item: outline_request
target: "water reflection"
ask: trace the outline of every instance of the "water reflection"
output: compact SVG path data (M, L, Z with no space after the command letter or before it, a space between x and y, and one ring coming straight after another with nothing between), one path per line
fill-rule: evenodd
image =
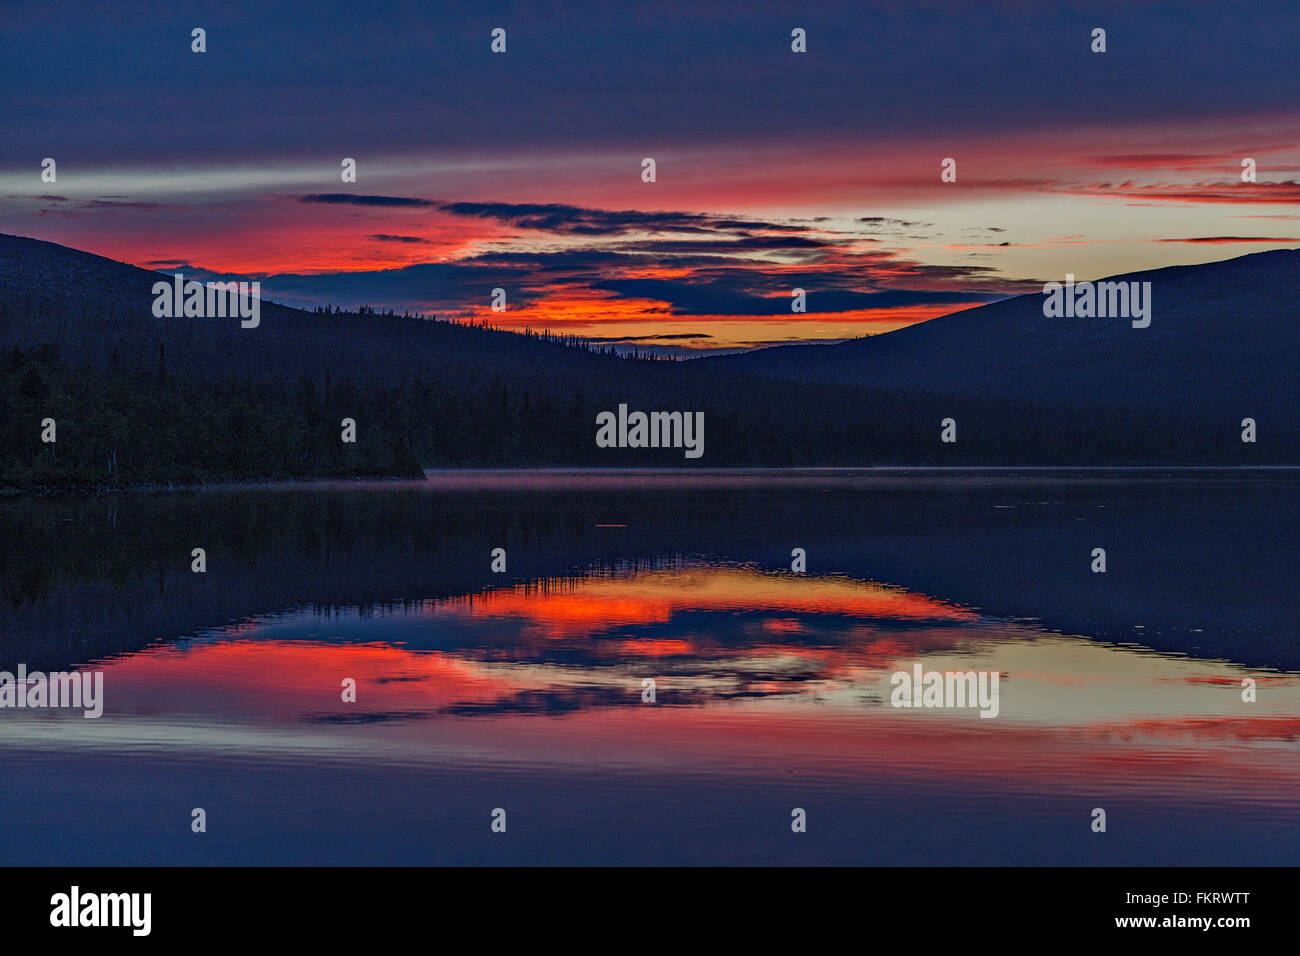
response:
M113 648L73 663L104 670L105 717L32 710L0 713L0 757L13 772L0 776L0 809L14 825L59 830L67 842L0 849L3 862L890 862L1286 862L1300 847L1300 676L1259 662L1258 642L1279 647L1287 598L1244 609L1240 593L1198 582L1221 603L1198 613L1205 637L1230 654L1208 654L1187 638L1182 578L1149 578L1134 640L1116 640L990 609L1004 599L994 572L969 561L971 550L1004 554L1025 526L1003 527L994 511L1028 510L1032 531L1094 505L1125 505L1091 491L1039 517L1018 488L974 506L965 487L964 525L946 528L947 496L899 504L912 517L909 551L895 553L892 523L873 498L846 500L849 517L798 536L825 566L847 524L877 567L895 569L900 581L840 571L799 575L765 563L648 548L636 525L658 505L628 501L620 528L602 528L610 508L584 500L539 510L511 544L512 568L542 568L558 542L621 558L511 579L486 572L487 537L474 530L502 501L468 499L462 512L386 492L368 511L334 511L338 498L314 499L282 526L263 499L221 499L223 525L205 529L217 558L213 577L154 575L148 534L119 509L119 533L137 536L137 552L96 548L70 573L36 556L41 593L0 616L6 654L44 648L39 627L98 615ZM891 705L891 676L920 664L924 671L986 671L1000 675L998 717L983 720L976 709L900 709ZM483 810L508 802L525 820L506 848L484 842ZM218 842L185 842L188 807L206 806L229 829ZM251 540L237 573L221 568L236 524L251 512L267 525ZM1264 526L1277 517L1241 493L1198 506ZM965 561L969 580L947 591L915 587L917 563L938 571ZM1142 522L1183 520L1188 496L1132 504ZM1040 576L1023 580L1021 600L1040 601L1056 547L1040 536ZM743 533L718 534L724 508L694 530L730 551L742 550ZM791 846L784 821L792 806L808 807L817 827ZM1100 842L1087 826L1093 806L1106 807L1123 838ZM800 499L771 498L768 520L815 516ZM1122 521L1106 526L1130 561L1138 535ZM324 580L342 600L293 602ZM953 597L974 583L996 595L983 606ZM1161 649L1145 629L1178 634L1179 650ZM432 540L408 520L412 508L431 520ZM653 546L677 533L668 518L655 525ZM155 521L165 525L183 503L163 501ZM1273 553L1274 573L1287 574L1288 552ZM356 681L356 702L341 699L344 679ZM62 600L104 594L97 608ZM1243 680L1254 680L1257 700L1242 701ZM186 538L204 533L187 513Z
M920 773L953 782L1015 773L1054 788L1105 778L1112 789L1162 790L1185 799L1227 795L1287 808L1299 783L1300 679L1231 664L1177 657L1046 632L1028 623L1002 621L897 587L839 577L807 578L749 568L694 566L553 580L360 612L295 612L213 630L183 644L156 646L103 664L110 718L92 725L42 713L11 714L0 726L4 746L101 747L277 755L280 759L436 762L461 752L478 762L634 763L688 754L721 767L762 765L843 775ZM919 661L927 671L997 671L1003 679L999 719L985 722L972 710L902 710L890 705L890 677ZM1239 693L1244 676L1258 681L1260 701L1244 704ZM357 681L356 703L341 701L342 679ZM642 702L643 680L656 681L656 704Z

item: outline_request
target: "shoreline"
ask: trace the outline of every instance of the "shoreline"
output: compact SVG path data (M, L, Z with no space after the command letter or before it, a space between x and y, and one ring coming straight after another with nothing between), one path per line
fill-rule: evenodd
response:
M1300 464L1234 465L1131 465L888 465L680 467L513 466L423 468L423 475L224 480L192 483L143 483L114 486L75 487L41 486L30 488L0 486L0 501L23 498L86 497L183 492L325 488L339 486L440 484L439 479L449 479L453 486L460 482L480 483L496 478L506 480L550 476L600 480L622 478L680 479L684 484L708 478L780 478L854 476L901 474L1018 474L1119 473L1300 472Z

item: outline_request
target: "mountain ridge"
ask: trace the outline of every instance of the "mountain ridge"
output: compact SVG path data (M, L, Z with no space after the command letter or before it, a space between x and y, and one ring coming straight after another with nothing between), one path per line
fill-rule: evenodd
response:
M0 235L0 484L21 488L96 488L230 480L418 474L421 467L670 467L1300 464L1300 437L1295 428L1295 322L1283 327L1277 316L1292 300L1260 291L1257 265L1228 282L1207 267L1185 267L1183 296L1200 324L1216 295L1243 298L1251 334L1201 336L1199 351L1179 341L1180 312L1156 308L1151 329L1101 328L1089 369L1084 325L1045 328L1020 299L989 304L868 340L776 352L780 355L830 354L830 375L770 374L771 351L691 361L642 360L539 336L375 312L306 312L264 300L257 328L243 328L239 318L155 317L152 287L169 276L41 240ZM596 425L623 404L633 410L693 413L707 420L703 457L684 459L681 447L602 447ZM980 379L969 377L971 329L987 350L1001 340L1014 354L1020 389L1006 390L1006 361ZM854 349L877 354L884 339L907 347L885 366L892 377L861 373L870 365ZM1242 442L1240 422L1248 416L1259 420L1259 443ZM356 421L357 445L340 442L342 421ZM1179 361L1148 375L1142 362L1172 356ZM46 419L58 421L57 446L41 438ZM1291 258L1270 270L1291 277ZM1227 362L1206 362L1218 347ZM1080 368L1060 371L1063 356ZM957 422L952 442L940 436Z
M1094 282L1151 282L1152 314L1149 328L1133 328L1126 318L1050 318L1042 314L1043 295L1031 293L948 314L890 332L831 345L788 345L701 360L721 370L744 371L778 378L1042 400L1079 401L1101 405L1145 404L1164 408L1276 413L1292 407L1300 391L1300 327L1295 320L1300 314L1300 249L1259 252L1212 263L1121 273Z

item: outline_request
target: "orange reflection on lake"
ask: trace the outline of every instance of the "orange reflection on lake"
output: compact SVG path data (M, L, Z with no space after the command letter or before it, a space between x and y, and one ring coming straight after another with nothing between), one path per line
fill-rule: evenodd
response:
M278 753L283 760L363 760L421 765L451 762L493 766L680 767L742 777L758 772L808 774L847 783L1025 792L1076 790L1282 807L1300 785L1300 682L1290 676L1050 633L1029 623L1000 620L898 587L840 577L808 578L745 567L690 566L562 579L369 610L301 611L241 622L178 644L158 645L104 664L108 716L89 734L67 735L64 744L187 751L214 746L212 729L232 752ZM983 719L975 709L905 709L891 704L891 676L920 664L925 671L985 671L1000 676L997 719ZM46 714L6 723L10 744L21 726L48 745L60 738ZM1261 690L1256 704L1241 701L1241 682L1249 676ZM342 682L356 681L356 702L343 701ZM646 678L656 683L653 705L642 698Z

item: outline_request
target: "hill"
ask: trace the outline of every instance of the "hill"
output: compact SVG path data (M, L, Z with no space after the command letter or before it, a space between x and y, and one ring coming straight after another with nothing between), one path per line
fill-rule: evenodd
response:
M418 474L421 467L646 466L1281 464L1300 463L1300 441L1294 431L1295 330L1277 310L1290 307L1296 253L1273 254L1169 272L1155 287L1156 312L1149 329L1042 318L1038 296L1002 302L880 337L832 347L781 348L742 356L682 362L627 357L556 339L390 314L302 311L263 301L257 328L242 328L238 318L157 318L153 313L153 284L171 277L40 240L0 235L0 486L61 489L222 480ZM675 448L605 448L596 444L596 416L621 405L632 410L702 412L706 423L704 453L696 459ZM1220 314L1235 317L1216 329L1195 289L1215 290ZM1261 442L1241 443L1239 422L1246 415L1260 419ZM941 421L957 420L959 441L940 442ZM341 441L343 419L356 421L356 443ZM42 442L42 422L57 423L57 442Z
M1300 250L1277 250L1201 265L1172 267L1117 276L1101 281L1150 282L1151 325L1138 329L1126 318L1046 317L1042 293L1029 294L954 313L892 332L829 346L784 346L705 360L719 371L746 371L780 378L975 395L997 395L1024 400L1079 403L1108 407L1160 409L1192 415L1292 419L1300 392Z

